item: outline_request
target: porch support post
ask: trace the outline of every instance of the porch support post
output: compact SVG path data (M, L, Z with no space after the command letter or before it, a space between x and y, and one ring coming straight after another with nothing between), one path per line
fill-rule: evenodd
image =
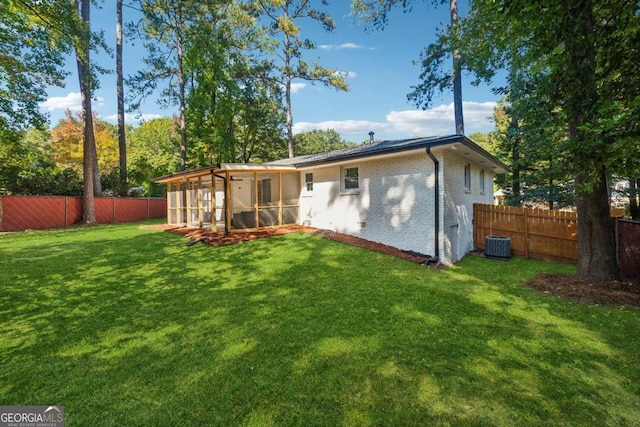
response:
M211 181L211 204L210 209L212 217L212 223L211 228L214 232L217 230L216 218L216 179L213 168L210 173Z
M203 208L202 203L202 181L201 177L198 177L197 186L197 201L198 223L198 228L202 228L203 223L202 218L202 212Z
M230 173L229 171L225 171L225 206L226 210L225 219L225 234L229 234L231 230L232 207L231 196Z
M259 229L259 208L258 210L259 202L258 179L258 172L254 170L253 174L254 178L254 185L255 203L254 207L255 211L255 227Z
M281 171L278 172L279 178L279 199L278 220L278 225L281 226L283 225L283 181L284 173Z

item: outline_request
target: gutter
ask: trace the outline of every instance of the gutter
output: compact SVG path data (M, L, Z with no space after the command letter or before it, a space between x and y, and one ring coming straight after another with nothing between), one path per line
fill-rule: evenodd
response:
M435 182L434 185L434 198L435 220L434 228L435 240L435 255L427 259L424 263L428 266L432 263L436 264L440 262L439 257L439 225L440 221L439 202L439 163L436 157L432 154L430 145L426 149L426 153L434 163Z

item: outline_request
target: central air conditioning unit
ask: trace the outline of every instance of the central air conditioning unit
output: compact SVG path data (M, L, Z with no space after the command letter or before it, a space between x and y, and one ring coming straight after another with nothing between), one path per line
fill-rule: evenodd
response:
M487 236L485 239L485 257L493 259L506 260L510 259L510 238L501 236Z

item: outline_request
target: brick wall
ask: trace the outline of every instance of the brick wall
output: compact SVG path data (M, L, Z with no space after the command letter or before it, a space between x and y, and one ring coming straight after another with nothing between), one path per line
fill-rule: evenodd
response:
M42 229L67 227L81 222L83 213L82 204L82 199L78 197L40 196L0 196L0 231L22 231L28 229ZM131 222L154 218L166 218L166 199L152 198L95 198L96 219L98 223Z
M364 160L341 164L342 167L359 167L359 191L356 195L341 191L341 166L328 166L301 170L302 189L300 201L300 222L319 228L325 228L393 246L402 249L433 255L434 247L434 226L433 193L424 189L433 187L433 164L427 157L425 151L377 160ZM308 193L304 185L304 175L309 172L314 173L314 190Z
M435 212L433 189L435 185L434 164L423 149L415 152L377 160L364 160L329 166L301 169L300 222L319 228L325 228L393 246L405 250L411 250L429 255L435 255ZM440 164L440 257L443 262L456 262L473 248L473 203L491 203L493 199L493 174L489 169L484 172L484 192L481 191L480 181L482 168L478 165L471 164L471 191L466 191L464 185L464 167L467 161L447 151L434 149L433 152ZM341 167L359 167L360 191L356 194L347 194L341 190ZM305 174L311 172L314 176L314 187L312 192L307 191L304 184Z
M456 262L473 249L473 203L480 203L490 204L493 200L493 184L494 172L484 169L484 193L480 184L482 167L471 162L471 186L470 190L465 189L464 174L465 165L469 162L446 150L442 154L442 162L441 167L444 183L441 187L445 191L443 224L444 242L442 249L444 258L450 262Z

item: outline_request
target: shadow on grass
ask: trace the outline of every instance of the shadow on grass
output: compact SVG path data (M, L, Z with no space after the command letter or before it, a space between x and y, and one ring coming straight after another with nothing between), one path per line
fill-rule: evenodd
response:
M554 300L519 286L534 270L566 267L524 262L495 264L483 259L467 259L451 269L436 271L383 255L304 234L293 234L226 247L186 246L186 240L168 233L121 226L97 228L77 235L46 235L12 244L0 239L0 281L4 284L0 302L0 404L64 404L69 425L401 425L428 424L473 425L633 425L640 417L638 358L640 344L632 333L640 326L638 311L585 306Z

